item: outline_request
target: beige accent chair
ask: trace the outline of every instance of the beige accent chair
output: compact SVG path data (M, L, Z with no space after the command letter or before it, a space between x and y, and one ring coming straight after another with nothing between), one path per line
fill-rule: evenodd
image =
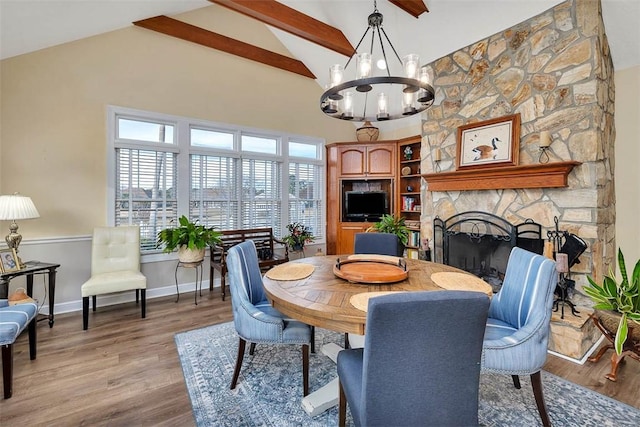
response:
M88 330L89 296L93 301L93 311L96 311L96 296L105 294L132 290L136 290L136 305L139 301L141 292L141 317L146 318L146 278L140 271L140 239L139 226L120 226L118 227L99 227L94 229L92 247L91 278L81 286L83 302L83 330Z

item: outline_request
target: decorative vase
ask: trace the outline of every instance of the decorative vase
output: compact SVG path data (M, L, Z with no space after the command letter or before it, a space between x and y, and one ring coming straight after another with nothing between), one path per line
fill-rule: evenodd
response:
M201 262L204 258L205 252L205 248L199 249L189 249L187 246L183 245L178 248L178 258L180 262L185 263L194 263Z
M373 126L370 121L365 121L362 127L361 127L356 130L357 141L376 141L379 136L379 129Z
M292 245L292 250L295 251L302 251L304 246L300 243L295 243L297 244Z

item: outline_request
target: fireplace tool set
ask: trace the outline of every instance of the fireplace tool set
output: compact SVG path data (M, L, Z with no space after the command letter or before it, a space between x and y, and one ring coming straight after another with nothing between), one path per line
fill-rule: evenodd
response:
M586 250L587 246L586 242L575 234L559 230L558 218L554 216L555 230L547 231L548 242L545 246L545 255L556 260L556 267L559 274L559 280L555 292L557 297L554 302L553 306L553 310L557 312L561 305L561 318L564 319L564 309L565 305L569 306L573 315L579 317L579 311L576 310L575 305L569 298L569 291L575 288L575 281L570 278L570 271L571 267L580 262L578 258ZM546 253L550 250L553 253Z

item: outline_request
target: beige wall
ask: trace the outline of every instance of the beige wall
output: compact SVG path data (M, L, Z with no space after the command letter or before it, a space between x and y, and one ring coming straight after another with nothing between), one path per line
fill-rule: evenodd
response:
M616 101L615 110L616 142L615 151L616 221L616 238L617 246L622 249L628 268L632 268L634 263L640 259L640 156L640 66L615 72Z
M141 28L132 26L127 28L1 61L0 194L19 192L32 197L42 217L21 223L21 231L25 239L58 236L88 235L94 226L106 224L106 105L114 105L323 138L329 141L354 139L354 125L325 117L319 110L320 87L314 80ZM184 21L209 27L229 36L284 54L288 53L267 27L219 6L214 5L177 17ZM0 222L0 230L8 229L8 223Z

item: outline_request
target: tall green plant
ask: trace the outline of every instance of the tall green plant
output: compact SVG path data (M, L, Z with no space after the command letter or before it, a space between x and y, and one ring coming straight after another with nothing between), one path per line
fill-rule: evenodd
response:
M179 219L179 226L172 228L167 228L158 232L157 239L157 247L164 245L163 253L169 253L182 246L187 246L190 250L198 249L202 249L209 245L221 243L220 237L221 233L212 227L208 227L194 222L190 222L186 216L182 215Z
M405 225L405 217L399 217L397 218L392 215L385 214L381 217L380 221L374 224L371 228L379 232L389 233L394 234L398 237L402 244L406 246L408 242L409 229Z
M614 311L621 314L621 319L616 332L614 346L618 356L622 353L623 346L628 336L628 319L640 325L640 260L638 260L630 277L628 276L624 258L622 251L619 248L618 255L618 264L622 280L618 282L612 269L609 269L609 275L605 275L603 279L602 285L598 285L591 277L587 277L589 285L584 288L584 292L595 302L594 309Z

